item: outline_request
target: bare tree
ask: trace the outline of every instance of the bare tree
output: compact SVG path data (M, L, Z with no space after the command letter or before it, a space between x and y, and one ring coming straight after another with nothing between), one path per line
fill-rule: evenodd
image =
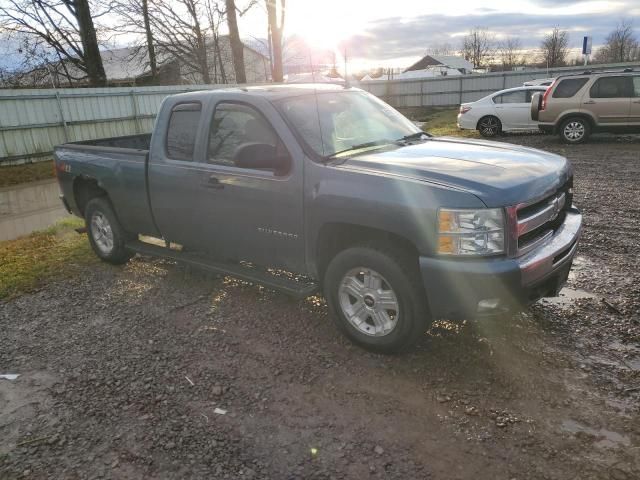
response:
M441 43L435 44L429 47L426 52L427 55L441 55L446 56L455 55L456 51L454 47L448 42Z
M593 60L599 63L605 63L628 62L636 60L640 58L640 44L633 30L633 22L629 19L623 19L618 24L614 30L607 36L605 43L596 53Z
M240 38L237 20L235 0L225 0L226 4L226 15L229 32L229 38L231 46L233 63L236 81L238 83L246 83L246 77L244 59L244 46Z
M464 58L473 64L475 68L479 68L488 63L495 52L495 36L485 28L475 27L463 38L462 47L462 53Z
M0 26L8 31L28 38L31 44L50 49L60 62L68 81L86 78L92 86L102 86L106 84L106 76L100 54L94 23L94 19L102 13L92 15L91 8L88 0L6 0L0 12Z
M286 0L266 0L268 23L269 53L270 51L272 80L275 82L283 82L283 33L285 21ZM279 5L280 15L278 15L278 3Z
M569 51L568 47L569 35L566 30L560 30L559 27L554 27L553 30L544 37L541 43L541 50L542 62L546 64L549 67L555 67L564 66L566 63Z
M521 43L518 37L508 37L499 43L498 47L498 51L504 70L511 70L515 66L523 62L520 54L521 48Z
M176 0L169 2L162 0L149 0L149 17L150 25L155 33L154 37L156 45L165 52L178 59L182 65L200 77L205 84L211 83L209 60L207 53L207 39L206 32L209 27L207 6L204 0Z
M132 35L144 39L141 43L137 41L132 45L133 51L133 57L137 57L140 53L145 52L148 60L148 64L151 71L152 78L156 80L158 73L158 64L153 33L149 10L149 0L113 0L114 13L122 20L117 25L112 25L108 28L116 34L123 34Z

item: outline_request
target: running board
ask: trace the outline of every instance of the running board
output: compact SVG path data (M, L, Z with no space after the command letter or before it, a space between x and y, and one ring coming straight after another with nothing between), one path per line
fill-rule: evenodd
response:
M194 253L180 251L144 242L138 240L126 243L127 248L139 254L168 258L203 270L225 275L233 276L246 281L263 285L274 290L284 293L297 299L302 299L315 294L319 291L318 284L299 281L285 276L278 276L263 270L235 263L220 263Z

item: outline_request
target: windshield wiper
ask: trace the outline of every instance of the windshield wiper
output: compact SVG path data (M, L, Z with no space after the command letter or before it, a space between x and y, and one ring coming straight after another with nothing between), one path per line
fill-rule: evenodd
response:
M412 134L404 136L401 138L396 140L395 142L399 142L417 140L421 139L424 136L430 139L431 135L423 131L419 131L421 132L416 132Z
M386 139L381 140L372 141L359 144L353 145L345 149L336 152L324 158L331 159L340 154L347 152L375 146L381 146L396 143Z

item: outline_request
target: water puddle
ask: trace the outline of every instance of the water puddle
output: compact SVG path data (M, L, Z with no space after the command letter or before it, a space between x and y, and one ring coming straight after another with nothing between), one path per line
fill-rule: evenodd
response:
M580 299L592 298L593 299L600 299L597 295L591 293L584 290L578 289L574 289L565 287L559 292L559 296L555 297L551 297L543 298L541 301L546 304L551 304L561 306L570 306L575 300Z
M561 427L564 431L574 434L583 433L596 438L594 445L599 448L614 448L620 446L630 446L630 439L626 436L613 431L602 428L598 429L592 428L573 420L563 420Z

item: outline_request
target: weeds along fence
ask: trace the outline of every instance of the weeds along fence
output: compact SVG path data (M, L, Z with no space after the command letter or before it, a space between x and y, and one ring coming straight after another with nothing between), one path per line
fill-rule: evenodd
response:
M228 87L230 85L179 85L174 86L140 87L15 90L0 90L0 166L12 165L50 159L55 146L66 142L150 132L162 101L168 95L190 91ZM584 67L575 67L473 75L422 79L371 81L355 84L399 108L408 107L453 106L464 102L473 101L498 90L521 85L528 80L584 71ZM632 68L640 68L640 63L603 65L589 68L593 70Z

